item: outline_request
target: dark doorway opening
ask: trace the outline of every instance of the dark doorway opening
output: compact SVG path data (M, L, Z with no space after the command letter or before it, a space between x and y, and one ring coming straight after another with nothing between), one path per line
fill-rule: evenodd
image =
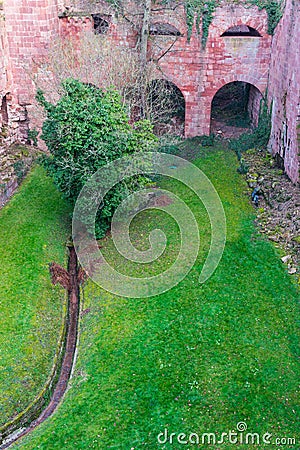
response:
M109 21L107 17L105 18L100 14L92 14L92 16L94 24L94 30L95 34L99 35L102 34L106 34L109 28Z
M261 37L260 33L255 29L249 26L245 25L238 25L230 28L224 33L223 32L222 37Z
M2 100L1 107L1 118L2 126L7 126L8 124L8 110L7 99L6 95L5 95Z
M149 33L150 35L165 36L180 36L182 35L178 29L172 25L167 23L154 23L150 25Z
M211 131L212 133L221 135L226 138L231 137L235 137L256 127L258 123L262 95L256 87L246 82L235 81L224 85L215 95L212 101L211 116Z
M147 89L147 115L154 124L154 131L159 135L167 133L180 135L184 135L185 111L185 99L180 89L173 83L164 79L155 79L150 82Z

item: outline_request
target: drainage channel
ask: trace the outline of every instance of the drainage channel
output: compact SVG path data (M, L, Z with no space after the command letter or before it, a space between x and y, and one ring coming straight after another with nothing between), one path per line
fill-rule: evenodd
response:
M74 247L69 247L69 253L68 272L65 271L69 279L67 325L66 336L64 350L59 377L49 402L45 408L35 412L35 419L25 428L16 424L13 431L4 437L2 435L2 444L0 440L0 449L6 449L22 437L28 434L53 414L60 402L67 389L72 370L76 348L79 311L80 302L79 295L78 266L76 253ZM30 410L27 415L30 416Z

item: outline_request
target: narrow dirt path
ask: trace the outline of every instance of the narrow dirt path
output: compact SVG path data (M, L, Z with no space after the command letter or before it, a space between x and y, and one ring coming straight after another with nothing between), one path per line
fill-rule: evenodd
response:
M28 434L53 414L60 402L67 389L72 369L76 347L79 310L79 286L78 277L77 256L74 248L70 246L70 252L68 270L70 283L69 284L68 319L66 341L63 360L58 381L54 390L50 401L48 405L41 413L39 417L35 420L24 430L19 434L13 433L10 438L9 435L0 447L1 450L7 448L22 437Z

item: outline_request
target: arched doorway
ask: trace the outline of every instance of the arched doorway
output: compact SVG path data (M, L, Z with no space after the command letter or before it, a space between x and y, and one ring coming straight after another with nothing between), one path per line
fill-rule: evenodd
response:
M184 135L185 113L185 99L180 89L173 83L165 79L154 79L149 84L147 90L147 117L151 120L154 125L154 130L156 134L161 135L166 133L180 135Z
M217 91L212 101L211 110L211 133L220 135L226 138L234 137L246 132L258 126L259 115L261 102L263 97L260 91L253 85L249 83L240 81L235 81L225 85Z

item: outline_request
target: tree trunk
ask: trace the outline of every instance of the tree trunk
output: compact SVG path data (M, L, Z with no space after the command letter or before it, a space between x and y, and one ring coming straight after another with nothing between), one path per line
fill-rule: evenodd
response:
M149 30L151 15L151 0L144 0L143 7L143 19L140 38L140 102L141 100L140 109L140 114L141 118L147 117L147 101L146 97L147 81L147 54L149 34Z

